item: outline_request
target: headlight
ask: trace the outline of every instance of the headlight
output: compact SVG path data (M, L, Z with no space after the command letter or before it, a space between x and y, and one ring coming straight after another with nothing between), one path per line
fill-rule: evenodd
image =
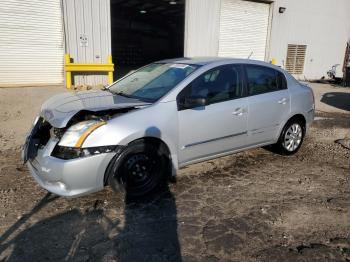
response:
M80 148L84 142L87 137L95 130L105 124L107 123L105 122L93 120L87 120L89 121L84 121L76 124L69 127L60 140L59 144L58 145L63 147L67 147Z
M85 157L96 155L104 153L109 153L113 152L117 153L121 151L124 147L122 146L106 146L96 147L84 148L80 148L62 147L57 145L54 149L52 153L52 156L62 159L67 160Z

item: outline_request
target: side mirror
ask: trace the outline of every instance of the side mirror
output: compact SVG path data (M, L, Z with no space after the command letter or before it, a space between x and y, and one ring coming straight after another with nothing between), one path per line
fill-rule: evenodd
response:
M184 106L185 108L189 108L202 107L207 105L207 99L205 97L201 96L189 96L191 97L186 97L184 101Z

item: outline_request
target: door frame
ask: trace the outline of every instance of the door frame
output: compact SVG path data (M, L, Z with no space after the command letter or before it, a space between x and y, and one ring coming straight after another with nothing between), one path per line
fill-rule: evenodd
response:
M241 93L240 97L223 101L212 103L205 106L208 107L212 105L242 100L241 103L246 103L246 106L248 106L248 102L246 82L245 69L245 63L228 63L226 64L218 65L211 68L203 72L193 79L177 93L176 97L177 113L188 110L198 110L195 108L183 109L179 109L179 99L183 91L187 88L195 81L209 72L219 68L232 66L239 68L241 80L240 83L240 89ZM184 150L193 146L201 145L222 140L236 137L244 135L248 136L248 132L247 125L248 121L247 117L248 115L248 111L245 112L246 124L244 132L232 133L223 136L215 137L204 140L199 141L195 141L185 145L180 145L180 135L178 138L178 160L182 159L180 156L180 150ZM244 146L228 149L219 153L215 153L185 161L179 162L179 166L184 166L192 163L204 161L204 160L214 158L219 155L224 155L228 152L233 152L245 147L245 144ZM233 114L235 108L231 108Z

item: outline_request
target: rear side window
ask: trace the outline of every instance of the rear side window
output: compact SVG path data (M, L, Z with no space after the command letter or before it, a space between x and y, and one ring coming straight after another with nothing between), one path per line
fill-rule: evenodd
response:
M248 91L249 95L256 95L280 90L287 89L287 86L285 76L280 72L271 68L260 66L251 65L247 65L246 68L248 87Z

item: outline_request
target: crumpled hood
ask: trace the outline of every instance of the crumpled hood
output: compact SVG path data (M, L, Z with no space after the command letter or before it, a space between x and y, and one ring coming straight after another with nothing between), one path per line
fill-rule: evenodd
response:
M131 107L148 105L149 103L144 102L136 99L115 95L108 91L94 90L89 91L75 92L68 92L56 95L46 101L42 106L40 115L53 126L59 128L65 127L71 118L81 110L85 110L94 112L111 109L116 109L129 108Z

